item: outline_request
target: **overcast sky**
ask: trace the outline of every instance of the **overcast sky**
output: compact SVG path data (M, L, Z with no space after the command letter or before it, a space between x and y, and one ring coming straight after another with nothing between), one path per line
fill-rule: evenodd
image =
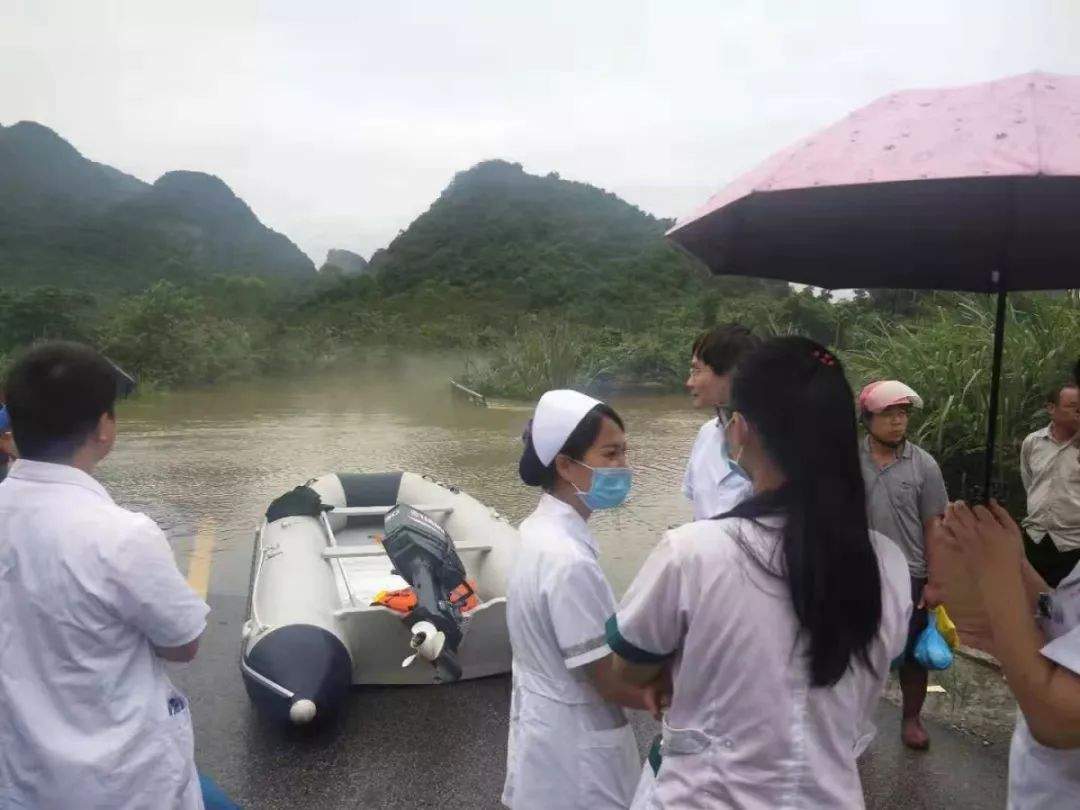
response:
M329 247L348 248L368 256L426 209L455 172L494 157L521 162L530 173L550 172L599 185L660 216L677 216L701 203L714 189L783 146L891 90L977 82L1036 69L1080 74L1080 4L1073 0L857 1L678 0L427 2L344 0L167 0L0 0L0 125L28 119L49 125L89 157L151 182L170 169L192 169L219 175L270 226L285 233L320 265Z

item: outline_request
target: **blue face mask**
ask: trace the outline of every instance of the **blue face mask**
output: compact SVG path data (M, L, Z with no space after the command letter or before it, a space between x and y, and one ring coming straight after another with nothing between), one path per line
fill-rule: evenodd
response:
M578 464L592 470L591 482L588 492L575 488L578 496L589 509L593 511L618 507L624 503L630 491L632 482L632 473L629 468L621 467L617 468L611 467L594 468L575 460Z

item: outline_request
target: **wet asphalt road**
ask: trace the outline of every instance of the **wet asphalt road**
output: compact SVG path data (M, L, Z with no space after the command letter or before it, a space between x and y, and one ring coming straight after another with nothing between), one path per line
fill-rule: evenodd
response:
M499 677L438 687L362 688L353 691L346 715L334 725L311 731L277 727L257 715L249 704L238 669L239 635L245 607L243 596L216 596L211 590L211 621L195 664L173 669L174 680L191 696L196 732L196 757L199 769L213 777L243 808L321 810L325 808L498 808L504 770L510 680ZM879 736L860 763L868 807L883 810L986 810L1005 807L1007 746L990 745L943 727L930 725L934 745L929 753L912 753L899 744L898 709L883 701L878 713ZM651 718L635 715L635 726L643 752L655 729Z

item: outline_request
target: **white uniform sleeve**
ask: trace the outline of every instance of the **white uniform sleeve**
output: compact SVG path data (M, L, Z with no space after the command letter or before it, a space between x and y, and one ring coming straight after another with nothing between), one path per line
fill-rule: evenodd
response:
M682 486L682 492L687 499L693 502L694 496L693 471L693 455L690 456L684 474Z
M598 564L594 561L575 559L552 573L551 585L545 597L560 653L568 669L574 669L603 658L611 652L605 640L605 622L615 609L614 595Z
M1042 654L1059 665L1080 676L1080 625L1052 641L1042 648Z
M704 425L695 437L690 453L684 474L682 487L682 491L685 497L693 503L695 490L694 470L695 464L698 454L698 448L702 441L702 434L705 429Z
M644 664L659 663L674 655L680 647L687 628L689 611L684 596L684 585L681 566L670 533L666 533L649 557L623 597L617 613L608 621L607 632L608 644L615 653L630 662Z
M209 607L188 585L178 569L164 533L148 518L142 518L136 527L125 536L116 549L111 572L115 606L121 618L137 628L157 647L178 647L195 640L204 630Z

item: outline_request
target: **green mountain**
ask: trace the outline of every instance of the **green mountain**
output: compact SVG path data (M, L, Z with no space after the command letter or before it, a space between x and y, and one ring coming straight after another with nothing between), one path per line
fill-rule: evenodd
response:
M607 192L587 184L563 180L555 173L542 177L524 173L520 164L493 159L458 174L432 205L371 262L377 271L404 287L430 276L458 285L502 285L522 279L533 282L550 275L554 287L569 292L583 278L629 269L641 262L642 253L675 257L660 240L667 224ZM689 263L676 262L682 274L697 274Z
M150 185L110 167L86 159L74 147L47 127L29 121L0 128L0 281L5 286L52 285L100 289L139 289L162 277L176 281L215 275L251 276L280 279L313 279L315 265L286 237L262 225L250 208L217 177L197 172L169 172Z
M724 292L787 291L787 286L764 281L712 278L700 264L670 246L662 237L670 221L658 219L614 195L592 185L564 180L554 173L542 177L525 173L520 164L493 159L458 174L433 204L370 262L382 294L391 298L423 298L442 302L449 312L462 309L487 310L482 317L503 320L525 313L557 312L560 318L633 329L652 323L667 305L682 305L685 299ZM367 283L355 283L356 290L368 289Z

